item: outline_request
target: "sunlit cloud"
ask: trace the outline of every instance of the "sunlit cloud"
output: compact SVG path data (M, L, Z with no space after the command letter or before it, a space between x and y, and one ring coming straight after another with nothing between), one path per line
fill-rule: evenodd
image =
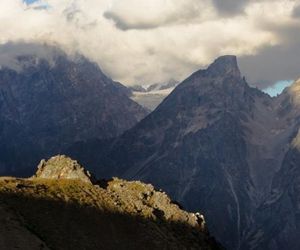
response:
M300 27L299 21L296 17L297 9L296 1L288 0L235 1L236 7L232 12L225 6L234 4L231 0L226 0L227 5L220 1L206 0L201 1L197 0L77 0L41 0L31 3L20 0L0 0L0 45L9 42L23 42L46 43L59 46L70 54L78 52L98 63L105 73L114 79L126 84L146 84L167 81L172 78L182 80L194 71L207 66L215 57L226 54L235 54L241 58L242 65L246 75L253 75L251 82L259 84L260 79L265 79L264 86L283 79L275 79L267 74L255 74L255 68L248 65L259 65L260 61L248 63L243 58L258 58L265 48L272 48L278 46L287 46L293 33L285 34L281 31ZM293 72L293 76L284 79L293 79L297 72Z

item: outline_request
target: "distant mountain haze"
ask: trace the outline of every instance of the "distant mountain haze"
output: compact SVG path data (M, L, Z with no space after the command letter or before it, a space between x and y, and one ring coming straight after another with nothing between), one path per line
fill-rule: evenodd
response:
M172 92L179 83L180 82L178 82L174 80L170 80L170 81L164 84L153 84L147 87L145 87L138 85L130 87L131 92L132 91L130 98L144 107L150 110L154 110L168 95Z

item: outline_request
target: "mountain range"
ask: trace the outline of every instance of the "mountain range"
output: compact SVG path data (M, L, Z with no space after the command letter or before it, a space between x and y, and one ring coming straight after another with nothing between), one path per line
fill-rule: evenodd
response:
M201 210L205 215L211 232L227 249L297 249L299 245L299 215L298 181L299 171L297 166L299 162L299 97L300 81L296 82L279 96L272 98L258 89L250 87L239 71L236 56L224 56L219 58L205 70L199 70L185 80L159 105L157 109L131 129L111 142L110 148L104 150L95 143L92 148L85 144L80 147L89 150L88 156L77 150L75 154L78 158L91 164L100 176L119 176L130 179L136 179L151 183L167 191L171 196L189 210ZM88 157L93 155L98 157Z
M144 107L148 109L153 111L174 89L179 83L178 81L174 80L170 80L169 82L162 84L153 84L144 88L142 85L135 85L128 88L132 91L131 92L130 98Z
M70 56L58 48L45 46L44 50L49 56L45 58L30 54L22 54L15 57L15 67L1 67L0 74L0 174L25 175L32 173L32 168L41 158L50 156L59 153L77 141L83 141L94 138L103 139L117 136L134 125L149 112L129 98L130 90L121 84L112 80L106 76L96 64L79 55Z
M300 202L299 189L300 171L298 166L300 162L300 137L299 133L300 117L300 80L296 82L276 97L271 97L258 89L250 87L240 71L236 57L231 55L219 57L207 68L194 73L176 87L152 113L132 100L132 90L110 79L93 63L81 56L71 58L60 51L56 53L52 60L42 60L28 55L17 58L22 70L1 67L0 73L0 174L28 175L33 173L32 167L41 158L45 158L58 153L66 153L77 159L94 172L98 178L110 178L116 176L126 179L146 182L164 190L189 211L199 211L204 214L210 233L228 249L237 250L272 250L287 249L296 250L300 244Z

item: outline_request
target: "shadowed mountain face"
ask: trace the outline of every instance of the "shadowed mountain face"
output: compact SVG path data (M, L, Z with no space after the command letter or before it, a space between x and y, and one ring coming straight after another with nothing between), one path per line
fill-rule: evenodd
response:
M90 62L82 57L70 58L61 51L52 48L51 61L30 55L16 57L18 67L12 68L4 67L0 69L0 174L16 173L20 174L33 173L31 168L40 158L60 152L70 145L77 141L82 141L94 138L108 138L117 136L134 125L146 115L147 111L128 98L130 90L106 77L96 64Z
M107 250L122 249L126 250L145 249L193 249L214 250L221 249L214 239L207 232L203 215L190 213L180 209L178 205L174 204L165 193L155 190L153 186L138 182L130 182L118 179L98 182L87 182L89 175L78 163L65 156L58 156L42 162L36 175L31 179L0 178L0 248L4 250L16 249L33 250L49 249L64 250L74 249L79 250L93 250L98 249Z
M91 144L78 144L71 150L77 158L90 164L100 176L120 176L132 179L139 179L152 183L168 192L172 198L182 203L187 209L204 211L212 234L228 249L280 249L286 242L290 242L291 249L295 249L299 242L292 232L298 232L294 216L290 213L288 222L283 221L289 211L294 210L298 203L295 202L297 186L293 176L298 160L294 154L298 152L292 143L299 129L298 82L277 98L272 98L258 90L249 87L238 68L236 56L225 56L219 58L205 70L196 72L178 86L163 102L158 108L138 124L114 141L109 149L102 150L104 145L95 141ZM263 204L272 204L274 192L276 195L276 214L265 211ZM290 224L289 220L293 221L293 227L285 224ZM284 198L283 193L290 198Z

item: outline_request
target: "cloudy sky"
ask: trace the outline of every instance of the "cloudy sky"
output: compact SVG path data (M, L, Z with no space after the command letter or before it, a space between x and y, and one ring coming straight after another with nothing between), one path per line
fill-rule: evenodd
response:
M294 0L41 0L37 1L29 0L0 0L0 46L9 42L23 42L46 43L58 45L70 53L77 52L81 53L99 64L102 69L111 77L127 85L138 84L147 84L167 81L173 78L181 81L194 71L205 67L217 57L226 54L234 54L238 56L242 72L251 84L260 88L264 88L274 85L281 86L292 80L300 78L300 0Z

